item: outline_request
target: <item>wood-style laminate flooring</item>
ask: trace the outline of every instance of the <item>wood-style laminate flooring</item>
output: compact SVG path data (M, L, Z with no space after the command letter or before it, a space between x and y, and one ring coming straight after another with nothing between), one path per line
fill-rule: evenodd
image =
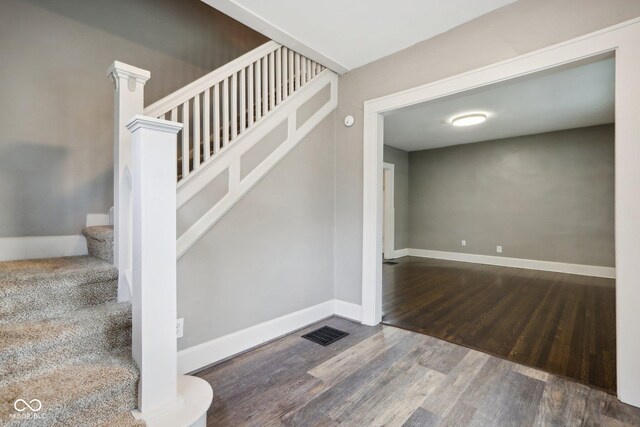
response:
M466 346L590 385L612 393L616 391L615 280L567 274L422 258L402 257L397 265L383 265L383 323L407 329Z
M334 317L207 369L198 374L212 385L214 396L207 420L208 426L431 426L571 426L588 425L640 426L640 409L623 404L610 394L534 369L425 335L389 326L370 327ZM326 347L310 342L300 336L325 324L349 332L348 336Z

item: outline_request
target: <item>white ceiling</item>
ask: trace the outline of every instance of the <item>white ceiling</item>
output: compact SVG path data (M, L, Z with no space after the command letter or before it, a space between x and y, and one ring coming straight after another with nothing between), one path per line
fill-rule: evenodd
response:
M412 106L387 113L384 120L385 144L407 151L414 151L489 140L604 124L614 122L614 104L615 62L611 59L552 70ZM483 124L466 127L456 127L450 124L453 117L476 112L488 114L488 120Z
M342 73L398 51L439 34L517 0L404 0L400 1L378 0L328 0L316 1L290 0L201 0L222 12L275 40L323 64L337 72Z

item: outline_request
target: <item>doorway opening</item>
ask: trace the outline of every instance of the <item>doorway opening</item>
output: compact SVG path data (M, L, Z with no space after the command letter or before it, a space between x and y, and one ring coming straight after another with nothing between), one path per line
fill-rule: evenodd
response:
M391 202L386 178L391 165L407 178L396 202L407 207L408 213L397 225L409 237L397 242L404 253L396 267L383 266L383 323L419 332L569 378L614 394L616 389L615 364L614 138L615 62L613 57L593 58L389 112L385 116L384 179L384 213ZM390 242L388 234L384 234L385 259ZM465 121L460 127L457 117ZM385 232L388 222L384 214Z
M637 262L637 243L640 239L640 230L637 214L640 204L637 198L636 190L640 184L640 172L635 161L640 153L637 137L640 132L636 106L640 93L635 71L640 64L640 47L635 41L640 34L640 21L632 21L539 51L446 79L368 101L364 105L364 160L362 274L362 321L366 324L378 324L382 319L382 265L379 258L382 248L382 169L385 113L401 108L524 76L586 59L614 53L616 66L615 87L615 258L616 279L615 290L617 396L621 401L640 406L640 373L635 366L640 354L640 346L636 339L640 326L640 315L632 302L640 299L640 289L634 285L640 281L640 266Z

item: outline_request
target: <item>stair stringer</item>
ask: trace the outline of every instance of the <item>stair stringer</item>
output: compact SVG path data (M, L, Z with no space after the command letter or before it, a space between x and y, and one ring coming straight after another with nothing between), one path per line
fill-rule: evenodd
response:
M218 158L190 175L178 184L177 193L177 210L181 208L202 191L206 186L223 173L228 172L228 192L177 238L177 259L183 255L211 228L255 185L279 162L295 147L325 118L337 108L338 75L326 69L283 102L224 150L219 153ZM254 147L272 131L285 121L287 122L287 138L255 167L252 171L242 178L241 174L242 156ZM326 103L309 117L301 126L297 126L297 110L328 86L329 86L330 97Z

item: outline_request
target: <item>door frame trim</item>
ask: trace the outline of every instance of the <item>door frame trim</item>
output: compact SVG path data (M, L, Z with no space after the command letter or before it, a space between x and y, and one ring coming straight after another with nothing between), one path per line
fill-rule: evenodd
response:
M385 259L391 259L395 258L394 254L395 250L395 193L394 189L395 181L395 165L390 163L383 163L383 168L386 172L384 176L384 184L386 187L387 197L383 206L383 224L384 244L383 253Z
M362 294L362 322L371 326L380 323L382 314L382 270L379 255L382 251L382 200L384 113L404 107L545 70L595 56L614 53L616 63L615 186L615 240L617 282L616 291L616 314L617 370L618 396L621 401L640 407L640 367L637 362L640 358L640 310L636 310L640 297L640 244L640 200L637 196L637 190L640 186L640 170L637 166L637 160L640 156L640 85L636 73L640 66L640 17L593 33L504 61L431 83L366 101L364 105L363 186Z

